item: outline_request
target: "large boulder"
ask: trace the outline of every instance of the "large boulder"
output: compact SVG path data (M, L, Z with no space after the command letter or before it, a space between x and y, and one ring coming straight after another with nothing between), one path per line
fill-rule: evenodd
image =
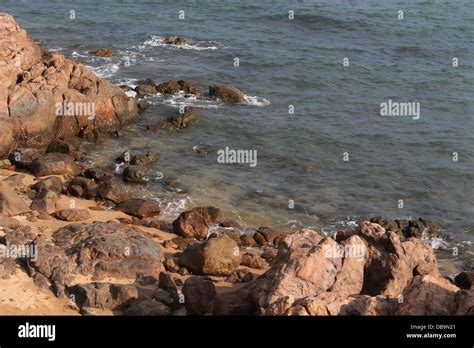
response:
M92 125L99 130L134 120L138 117L138 110L135 99L128 97L119 87L99 78L84 65L67 59L61 54L42 51L39 47L16 22L12 16L6 13L0 13L0 129L0 155L5 155L17 145L45 146L57 137L63 137L79 134L81 130Z
M221 235L201 243L190 244L184 251L179 258L179 264L197 275L229 275L233 273L241 263L242 256L238 246L231 238L225 235Z

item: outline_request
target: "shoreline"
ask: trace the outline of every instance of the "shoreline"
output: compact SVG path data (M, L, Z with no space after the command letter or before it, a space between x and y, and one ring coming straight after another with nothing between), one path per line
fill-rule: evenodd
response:
M39 258L34 260L17 257L0 257L0 276L5 280L0 287L4 303L0 303L0 312L8 314L35 313L45 314L124 315L456 315L472 314L472 272L460 272L447 263L444 267L458 274L454 280L442 275L433 248L421 239L426 231L436 233L436 225L421 219L414 221L399 221L377 217L359 223L353 230L341 229L333 236L326 236L307 228L287 233L265 227L251 228L252 234L241 233L244 227L235 221L225 219L226 212L215 206L198 206L180 213L176 219L164 222L160 217L163 207L152 199L144 199L139 192L140 184L147 180L150 165L159 160L156 152L126 151L120 155L115 166L111 163L104 167L89 166L83 162L82 140L95 141L105 135L120 137L120 126L134 121L148 105L127 95L127 87L120 88L100 79L83 66L56 53L42 53L10 15L1 14L7 30L3 39L16 48L25 46L18 66L12 63L17 57L9 56L0 73L9 85L8 119L1 119L9 128L0 144L9 157L0 162L0 247L32 245L38 248ZM202 89L192 81L170 80L157 85L151 79L137 84L137 96L156 93L203 95ZM183 129L200 118L200 111L193 107L187 107L169 119L148 125L150 131ZM52 112L56 101L67 96L77 103L97 103L93 116L59 117ZM208 96L227 103L246 104L246 94L232 85L211 85ZM30 91L37 106L36 113L27 108L32 99L24 90ZM63 95L53 95L58 88L63 90ZM419 301L420 292L426 301Z

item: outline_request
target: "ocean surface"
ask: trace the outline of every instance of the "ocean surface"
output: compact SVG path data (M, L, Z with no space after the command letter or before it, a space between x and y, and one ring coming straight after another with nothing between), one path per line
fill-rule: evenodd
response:
M353 226L358 219L381 215L391 218L423 218L442 222L453 241L432 240L434 247L445 250L445 258L472 268L474 232L474 4L473 0L419 1L390 1L386 0L254 1L224 0L217 1L75 0L0 0L0 11L9 12L41 44L89 66L99 75L114 83L132 85L139 79L151 78L158 83L171 79L194 80L206 90L209 84L232 84L244 90L250 105L229 105L179 96L169 97L158 95L146 98L152 104L138 124L127 127L122 139L109 139L90 147L89 161L108 165L125 150L154 150L161 154L148 184L141 189L143 194L163 202L165 217L172 218L187 207L210 203L222 208L233 218L250 227L267 226L289 231L308 225L330 234L343 226ZM145 130L147 124L176 114L180 104L200 107L203 115L199 122L183 131L151 133ZM257 150L257 166L217 163L217 151L226 147L233 149ZM380 116L380 104L389 101L420 103L420 117ZM166 35L183 36L193 41L182 48L163 43ZM93 57L89 52L102 47L111 48L115 53L112 58ZM199 156L192 150L197 146L207 149L207 155ZM459 249L459 257L451 254L454 245ZM291 104L295 113L288 112Z

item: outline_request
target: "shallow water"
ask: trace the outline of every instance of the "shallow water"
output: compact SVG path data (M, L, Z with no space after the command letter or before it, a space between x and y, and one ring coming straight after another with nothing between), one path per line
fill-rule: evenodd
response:
M95 147L89 155L95 161L109 164L122 151L148 148L160 152L160 160L153 169L167 179L175 179L188 190L184 193L166 191L160 179L151 180L142 193L161 200L170 218L189 205L213 203L250 226L267 225L288 230L304 226L315 226L329 232L360 218L381 215L393 218L421 217L444 222L447 232L460 241L461 255L472 265L474 230L473 142L474 4L471 0L431 1L228 1L163 1L111 0L106 2L61 0L43 1L3 0L0 10L13 14L24 28L44 45L90 66L98 74L116 83L132 84L138 79L151 78L157 82L180 78L195 81L205 88L210 84L226 83L238 86L250 97L253 105L223 105L216 102L157 96L148 99L152 104L139 124L130 126L124 139L111 139ZM199 123L182 132L151 134L144 129L150 121L169 117L182 103L201 107L203 116ZM258 150L258 165L254 168L244 165L218 164L216 151L223 148ZM380 104L389 100L420 103L421 118L380 116ZM193 44L180 48L163 44L162 39L169 34L193 39ZM109 46L116 54L111 58L93 57L87 52ZM208 147L207 156L196 156L192 150L195 145ZM295 20L288 20L288 10L295 10ZM452 67L452 57L459 58L459 67ZM404 20L398 20L398 10L404 10ZM180 9L185 11L185 20L178 19ZM240 58L240 67L234 67L234 58ZM289 105L294 105L295 113L289 115ZM459 160L453 162L453 152L458 152ZM349 66L342 65L344 57L349 58ZM289 209L289 200L294 200L294 209ZM70 19L70 10L75 11L75 19ZM342 160L346 151L350 160Z

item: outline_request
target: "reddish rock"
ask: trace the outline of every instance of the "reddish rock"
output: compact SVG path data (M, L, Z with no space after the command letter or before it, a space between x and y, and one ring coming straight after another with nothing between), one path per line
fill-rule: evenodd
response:
M194 210L190 210L182 213L180 215L173 223L174 232L179 235L187 238L191 237L192 238L202 239L207 237L208 233L208 224L206 220L198 211Z
M75 164L74 159L70 156L65 154L59 153L49 153L44 156L33 161L29 168L30 172L37 177L53 175L70 175L74 176L80 173L79 167Z
M86 209L62 209L64 210L57 211L54 215L57 219L65 221L81 221L89 219L91 216L88 210Z
M0 214L2 214L9 217L19 215L30 211L28 206L21 196L20 196L7 185L9 184L0 181Z

